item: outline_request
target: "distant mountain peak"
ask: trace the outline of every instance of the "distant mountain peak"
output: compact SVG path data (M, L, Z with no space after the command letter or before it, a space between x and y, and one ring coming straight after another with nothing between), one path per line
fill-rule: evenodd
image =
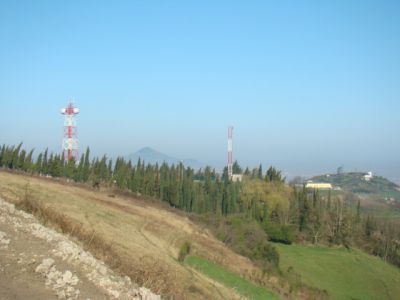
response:
M150 154L159 155L165 157L163 156L168 156L150 147L144 147L142 148L133 154L142 154L146 155Z
M148 151L157 151L152 148L147 146L148 147L144 147L142 148L137 152Z
M176 165L182 162L186 166L190 167L194 169L199 169L205 166L202 163L194 159L186 159L182 160L168 155L158 151L148 146L147 146L140 149L136 152L126 156L126 159L131 160L132 164L136 164L139 158L147 164L154 164L158 163L159 165L165 162L170 165L174 164Z

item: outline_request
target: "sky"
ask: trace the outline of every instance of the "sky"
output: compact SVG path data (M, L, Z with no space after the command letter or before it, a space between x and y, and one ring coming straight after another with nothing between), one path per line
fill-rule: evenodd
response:
M80 147L84 150L88 145L95 155L126 155L148 146L180 159L193 158L221 169L226 162L227 126L234 125L234 157L242 166L275 165L289 177L297 175L306 176L335 171L341 165L348 171L372 171L400 182L400 1L152 1L0 1L0 143L17 144L22 141L27 148L61 150L63 118L59 111L72 97L81 112L77 118Z

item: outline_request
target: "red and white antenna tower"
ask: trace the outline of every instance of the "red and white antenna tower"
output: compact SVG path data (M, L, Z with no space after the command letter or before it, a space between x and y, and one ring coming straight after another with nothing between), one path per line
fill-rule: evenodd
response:
M233 126L229 126L228 129L228 165L227 163L228 171L228 177L231 178L232 178L233 172Z
M61 109L61 113L65 116L64 121L64 136L62 144L62 149L63 147L65 161L69 161L73 159L78 160L78 146L79 142L77 138L77 129L76 124L75 115L79 113L79 109L75 107L71 100L67 107Z

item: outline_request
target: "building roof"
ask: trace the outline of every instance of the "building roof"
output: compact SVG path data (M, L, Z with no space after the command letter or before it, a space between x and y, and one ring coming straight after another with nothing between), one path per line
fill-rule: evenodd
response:
M332 185L329 183L318 183L311 182L307 183L305 187L311 189L332 189Z

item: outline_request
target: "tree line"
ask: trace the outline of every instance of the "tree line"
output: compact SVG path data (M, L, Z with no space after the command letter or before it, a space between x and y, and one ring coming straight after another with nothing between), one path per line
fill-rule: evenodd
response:
M400 227L396 223L375 218L372 214L362 213L360 203L351 192L333 196L330 192L320 192L287 185L281 171L271 166L265 173L261 165L256 168L243 170L236 161L233 167L234 174L243 174L244 182L233 182L229 179L226 167L221 175L209 167L197 171L180 163L176 165L160 164L147 164L140 159L134 163L119 156L114 162L106 156L91 158L89 147L81 156L78 162L65 160L63 154L53 154L46 150L40 153L34 158L34 150L25 151L20 144L16 146L2 145L0 152L0 166L4 168L20 170L33 174L65 178L78 182L90 184L94 187L107 186L130 191L136 195L148 196L167 203L171 206L190 213L214 215L218 219L231 215L241 219L243 224L255 221L264 231L270 241L289 244L293 242L304 242L316 244L341 245L346 247L357 246L400 267ZM227 226L226 220L221 222Z
M78 182L89 183L95 187L103 185L116 187L122 190L128 190L138 195L144 195L155 198L168 203L172 206L188 212L201 213L209 212L224 215L241 212L245 209L238 199L240 183L231 182L228 178L226 169L221 177L214 169L207 167L203 170L196 171L189 167L185 167L182 163L176 165L160 164L147 164L140 159L134 164L120 156L114 162L106 156L91 158L89 147L81 156L78 162L73 160L66 161L63 154L51 154L47 149L43 152L39 153L34 160L33 154L34 150L27 151L22 148L22 144L15 146L3 145L0 152L0 166L4 168L21 170L29 173L55 177L63 177ZM240 168L236 162L234 166L235 171L239 171Z

